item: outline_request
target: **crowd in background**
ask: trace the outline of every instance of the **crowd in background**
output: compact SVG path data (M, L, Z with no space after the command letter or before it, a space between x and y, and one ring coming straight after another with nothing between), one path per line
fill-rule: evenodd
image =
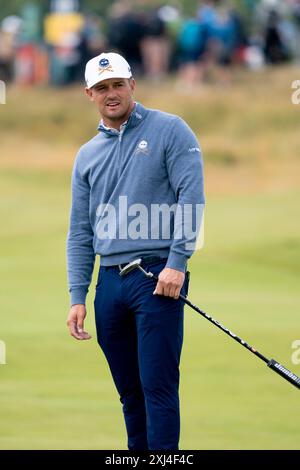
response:
M225 82L229 80L231 67L238 64L257 70L268 64L279 64L289 61L300 61L300 0L263 0L255 2L250 18L243 16L232 6L230 1L211 0L201 1L191 17L184 17L179 1L157 7L136 8L133 0L117 0L111 6L105 19L91 13L82 15L74 11L71 18L73 26L63 34L61 21L56 24L51 16L42 18L35 6L28 4L21 17L10 16L2 20L0 34L0 79L7 82L12 81L22 84L30 84L51 83L55 85L65 85L82 80L85 63L92 57L104 51L116 51L122 54L132 66L135 76L142 76L154 81L159 81L171 72L178 74L179 81L191 86L202 81L209 79L213 70L219 70L219 79Z

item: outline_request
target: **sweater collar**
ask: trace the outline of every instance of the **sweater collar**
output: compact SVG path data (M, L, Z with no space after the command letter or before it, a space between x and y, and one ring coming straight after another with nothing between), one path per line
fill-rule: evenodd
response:
M141 123L146 116L147 112L146 108L142 105L140 103L136 102L132 111L127 121L121 125L120 130L115 129L106 127L102 118L101 120L98 127L98 131L102 132L108 135L118 135L123 131L126 129L135 127Z

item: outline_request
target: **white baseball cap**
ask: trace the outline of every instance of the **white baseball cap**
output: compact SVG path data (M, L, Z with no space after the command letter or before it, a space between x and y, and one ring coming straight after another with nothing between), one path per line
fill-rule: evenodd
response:
M131 69L127 61L120 55L112 52L103 53L93 58L86 64L85 75L86 85L88 89L92 88L96 84L104 80L112 78L131 78L132 74Z

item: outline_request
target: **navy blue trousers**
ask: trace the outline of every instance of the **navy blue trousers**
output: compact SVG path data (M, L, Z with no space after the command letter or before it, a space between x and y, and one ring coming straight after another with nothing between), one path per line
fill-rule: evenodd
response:
M179 444L180 422L179 399L179 367L183 338L183 316L184 304L182 300L153 294L156 282L147 278L137 269L120 278L118 267L108 267L100 266L94 305L98 342L106 358L122 404L128 438L128 450L177 450ZM157 276L165 266L166 260L151 265L143 264L144 268L150 270ZM182 295L187 295L189 279L187 274L181 291Z

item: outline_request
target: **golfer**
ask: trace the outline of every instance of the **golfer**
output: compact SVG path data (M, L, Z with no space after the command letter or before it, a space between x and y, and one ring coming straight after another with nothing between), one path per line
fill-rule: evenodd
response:
M86 313L85 301L91 280L96 254L100 255L100 267L94 303L97 340L107 360L122 405L128 439L128 450L177 450L179 445L180 423L179 390L179 368L183 337L183 303L178 294L187 295L189 283L187 261L193 253L200 228L204 203L202 159L198 142L188 125L179 117L156 110L146 108L132 98L136 84L129 65L123 57L115 53L103 53L87 62L85 74L86 82L85 94L96 105L101 117L97 135L80 148L75 161L72 177L72 200L67 247L69 289L71 296L71 307L67 322L71 335L79 341L92 338L84 329ZM142 259L142 267L158 276L158 282L148 279L137 269L122 278L119 274L123 266L138 258Z

